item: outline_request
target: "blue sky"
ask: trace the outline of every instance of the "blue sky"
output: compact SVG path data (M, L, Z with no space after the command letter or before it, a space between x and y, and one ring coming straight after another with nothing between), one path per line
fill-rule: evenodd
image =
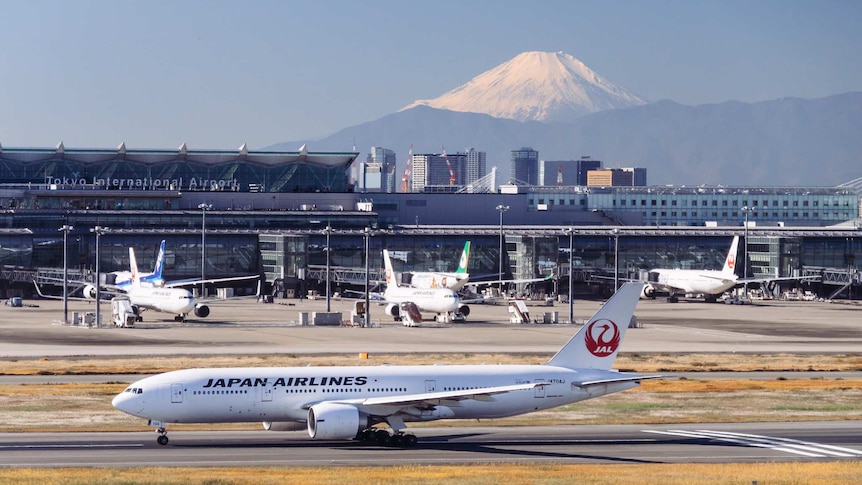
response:
M565 51L608 79L649 100L670 99L687 105L735 100L751 102L786 97L815 98L862 89L862 2L851 0L722 0L585 1L519 0L194 1L0 0L3 24L0 34L0 145L46 147L63 141L67 147L115 147L124 141L129 148L174 148L185 142L193 149L214 148L234 149L246 142L253 150L286 140L322 137L340 129L382 117L417 99L434 98L524 51Z

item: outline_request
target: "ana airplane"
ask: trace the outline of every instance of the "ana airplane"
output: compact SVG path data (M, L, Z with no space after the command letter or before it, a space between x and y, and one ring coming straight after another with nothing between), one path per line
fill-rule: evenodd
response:
M148 377L133 383L112 400L113 407L128 414L145 419L158 431L157 443L168 444L167 425L173 423L263 422L264 429L272 431L306 430L314 440L342 440L357 439L395 446L411 446L417 443L416 435L405 433L406 423L451 419L487 419L507 417L556 407L636 387L643 379L660 378L611 370L643 287L643 283L627 283L544 365L439 365L427 366L219 368L178 370ZM375 425L388 425L389 430Z
M438 272L409 272L409 285L418 288L448 288L455 291L462 289L469 280L469 274L467 270L470 252L470 241L466 241L460 258L458 267L454 273Z
M420 288L399 286L393 270L388 250L384 249L383 254L385 268L386 288L382 296L382 302L386 303L385 312L390 316L402 319L406 325L414 323L412 315L416 315L420 312L432 312L436 314L438 321L449 321L456 313L466 317L470 311L469 306L461 302L458 293L448 288ZM411 304L416 306L414 311L401 311L408 310Z
M160 286L144 285L137 276L138 270L134 249L130 247L129 252L131 273L132 277L130 284L124 290L136 315L140 318L140 312L145 309L174 314L174 320L185 322L187 315L191 313L200 318L206 318L210 313L208 305L196 302L191 291L185 289ZM153 274L157 274L161 279L161 260L157 260L155 269ZM164 254L162 250L160 257Z

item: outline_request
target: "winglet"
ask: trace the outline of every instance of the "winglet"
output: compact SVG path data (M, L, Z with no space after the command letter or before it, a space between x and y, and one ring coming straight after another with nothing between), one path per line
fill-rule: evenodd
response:
M395 276L389 255L388 250L383 248L383 255L385 270L385 280L388 287L396 288L399 286L397 282L397 278Z
M468 266L470 253L470 242L469 240L465 242L464 247L458 267L455 274L466 274Z
M730 249L726 257L725 263L722 270L723 274L731 275L735 274L736 263L737 259L737 251L739 240L739 236L734 236L732 242Z
M635 308L645 284L640 282L630 282L623 285L592 317L548 363L548 365L572 368L589 368L603 370L611 370L621 343L634 313Z

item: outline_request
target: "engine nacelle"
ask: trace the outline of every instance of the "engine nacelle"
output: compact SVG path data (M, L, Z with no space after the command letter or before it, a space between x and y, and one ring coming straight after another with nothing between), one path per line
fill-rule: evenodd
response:
M392 303L390 303L386 305L385 309L385 313L388 315L396 318L400 316L400 309L398 304Z
M262 422L263 428L268 431L280 432L291 431L299 431L307 428L306 423L300 422L293 422Z
M458 311L460 313L465 317L469 316L470 312L470 307L467 305L463 304L459 306Z
M368 417L359 412L358 408L353 405L337 403L329 403L325 402L311 407L308 412L307 424L309 436L314 439L353 439L359 431L367 427Z
M643 288L641 296L642 299L651 299L655 298L655 292L656 294L655 288L648 284L643 287Z
M84 298L95 300L96 296L96 287L92 285L85 285L82 291Z
M201 304L197 304L195 307L194 312L195 316L200 317L198 318L203 318L207 317L210 313L209 307L207 305Z

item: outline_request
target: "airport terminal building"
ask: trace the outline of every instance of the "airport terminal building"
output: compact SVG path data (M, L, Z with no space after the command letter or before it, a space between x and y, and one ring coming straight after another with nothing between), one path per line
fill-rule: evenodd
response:
M487 193L363 193L355 190L349 175L359 152L285 152L192 150L184 145L175 150L69 149L61 144L54 148L0 148L0 292L21 292L34 272L63 267L63 226L69 226L66 255L68 267L85 274L94 268L94 228L104 228L100 246L101 271L125 269L129 245L136 248L141 266L152 264L160 239L168 239L167 273L173 278L196 277L202 273L229 276L261 273L269 284L277 280L298 292L320 283L328 254L333 277L342 285L354 284L365 257L365 238L369 238L371 271L381 267L380 250L385 247L398 252L396 270L452 270L465 239L473 241L470 275L495 277L501 265L506 276L523 277L552 274L587 281L594 272L632 276L654 267L714 268L723 258L732 235L748 236L746 273L789 276L816 271L829 275L830 287L816 290L826 294L848 282L859 286L857 255L862 253L859 185L828 188L504 186ZM540 290L556 294L559 277ZM200 258L205 233L206 261Z

